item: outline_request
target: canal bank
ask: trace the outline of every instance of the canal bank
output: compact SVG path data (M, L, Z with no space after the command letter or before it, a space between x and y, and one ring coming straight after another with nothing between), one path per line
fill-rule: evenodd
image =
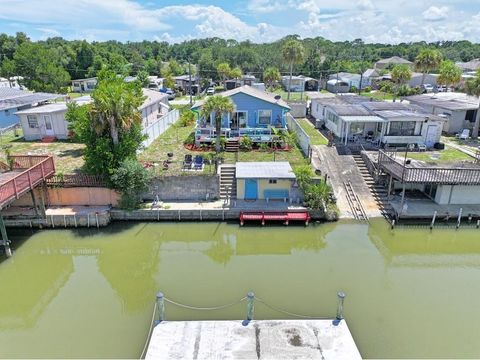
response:
M0 277L4 296L0 297L0 355L7 358L138 358L145 343L156 293L161 290L175 301L201 307L230 303L251 291L271 305L298 314L314 317L331 317L336 305L336 293L341 290L346 293L344 317L363 358L478 358L480 347L476 337L480 314L474 310L480 293L480 246L477 230L438 229L432 232L426 229L398 228L393 232L383 219L371 219L370 224L346 221L308 226L248 226L243 228L222 222L164 222L156 223L116 222L106 228L38 230L11 229L12 247L16 256L0 261ZM236 319L246 311L244 303L219 311L200 312L165 304L168 321ZM295 318L285 316L259 303L255 305L255 319Z

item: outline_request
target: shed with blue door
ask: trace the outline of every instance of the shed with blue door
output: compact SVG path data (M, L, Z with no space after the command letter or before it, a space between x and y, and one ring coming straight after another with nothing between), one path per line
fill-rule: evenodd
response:
M237 199L244 200L249 200L253 201L258 199L270 201L273 200L285 201L286 202L290 200L291 190L295 183L296 178L289 162L236 162Z
M286 123L286 114L290 109L287 103L277 95L257 89L250 86L247 85L218 94L221 96L230 98L234 106L234 112L223 114L221 127L223 136L228 139L237 139L243 136L247 136L251 138L253 142L270 142L275 131L271 129L287 130ZM205 117L200 113L204 102L199 100L192 106L192 110L198 114L195 135L196 144L212 142L215 138L215 114Z

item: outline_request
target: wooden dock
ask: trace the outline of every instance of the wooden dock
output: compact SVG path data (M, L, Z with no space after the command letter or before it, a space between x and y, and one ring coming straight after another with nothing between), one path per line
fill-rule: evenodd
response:
M351 360L362 359L345 320L333 320L254 320L247 322L239 320L225 321L163 321L154 328L145 359L160 359L164 360L183 359L297 359Z
M265 225L266 221L282 221L286 225L288 225L290 221L299 221L304 222L306 226L311 220L310 214L306 211L296 212L272 212L258 211L254 212L242 211L240 214L240 225L243 226L246 221L253 221L260 222L262 226Z

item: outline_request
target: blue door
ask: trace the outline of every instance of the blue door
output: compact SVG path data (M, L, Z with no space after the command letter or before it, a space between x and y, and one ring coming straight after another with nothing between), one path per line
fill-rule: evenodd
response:
M258 193L257 186L257 180L255 179L246 179L245 182L245 199L248 200L256 200L257 198L257 191Z

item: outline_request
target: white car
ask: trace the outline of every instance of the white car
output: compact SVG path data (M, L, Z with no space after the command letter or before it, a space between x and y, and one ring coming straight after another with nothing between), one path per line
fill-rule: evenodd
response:
M206 92L207 95L214 95L215 93L215 88L211 87L209 87Z
M429 93L433 92L434 88L433 85L429 84L423 84L425 85L421 85L423 86L421 87L423 91L421 92L425 93Z

